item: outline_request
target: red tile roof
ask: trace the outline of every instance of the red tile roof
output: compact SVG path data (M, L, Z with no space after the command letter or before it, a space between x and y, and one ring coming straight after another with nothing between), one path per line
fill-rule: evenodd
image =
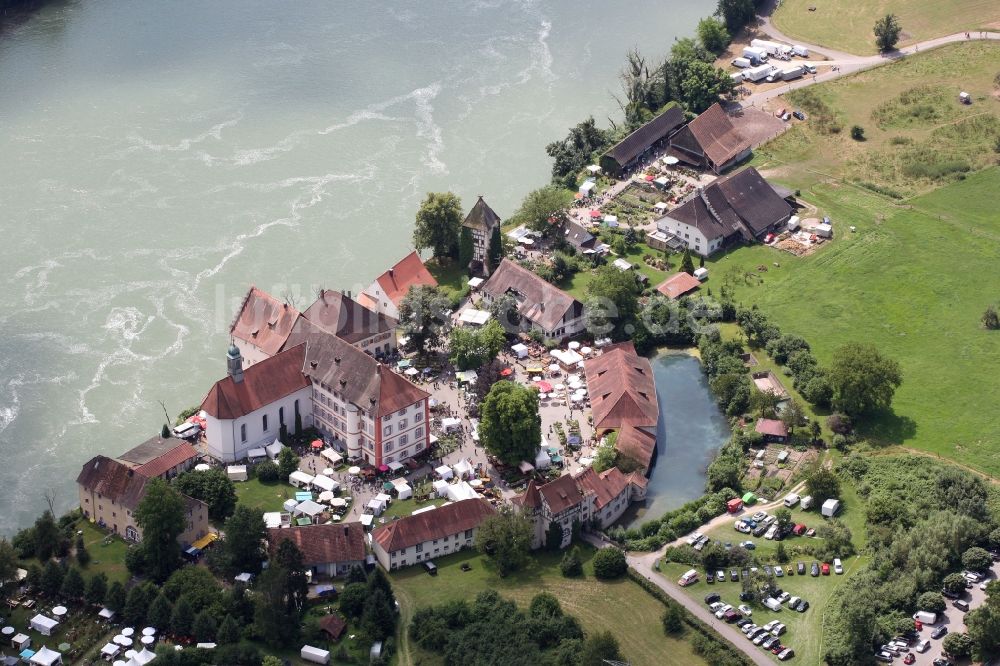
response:
M558 514L579 504L584 501L585 495L571 475L565 474L550 482L540 486L537 490L553 515Z
M626 423L638 427L656 428L659 418L659 410L651 365L647 359L639 357L630 341L607 347L601 355L585 361L584 366L592 408L594 428L598 432L622 427Z
M495 513L495 509L483 499L467 499L414 515L407 516L376 528L372 534L373 543L377 543L387 553L405 549L430 540L438 539L478 527L485 519Z
M647 470L651 467L653 458L656 452L656 435L645 430L633 426L629 423L625 423L618 432L615 443L615 447L620 455L630 458Z
M192 445L185 441L181 441L178 445L158 457L153 459L148 462L137 467L136 471L141 474L150 478L158 477L166 473L173 468L183 464L198 457L198 453Z
M243 373L243 381L236 383L230 375L215 383L202 402L201 408L209 414L219 419L235 419L250 413L298 390L311 385L303 373L303 366L306 355L305 345L298 345L246 368Z
M744 136L737 130L732 121L720 104L716 103L685 126L714 165L721 166L725 164L748 147L748 143Z
M573 478L582 489L595 495L595 509L599 511L627 490L628 484L628 479L617 467L613 467L600 473L588 468Z
M240 310L230 329L232 336L256 346L269 356L276 354L284 343L300 313L293 307L276 299L263 291L251 286L244 300Z
M151 479L124 463L99 454L84 464L77 478L77 483L89 491L95 492L124 507L134 510L145 495L147 484ZM192 510L207 506L203 502L182 494L187 507Z
M375 279L390 301L398 306L411 287L421 285L435 287L439 284L426 268L417 251L412 251L391 268Z
M537 484L534 479L530 479L523 494L513 497L511 501L523 508L536 509L541 506L541 499Z
M288 345L305 345L306 351L300 371L307 376L331 387L361 409L382 416L389 414L427 398L429 394L375 359L337 336L302 317L297 323L289 337ZM257 366L251 366L248 370L252 370Z
M332 290L324 290L313 304L303 313L304 317L313 323L333 333L350 343L355 344L378 334L392 332L395 328L395 320L370 309L343 293Z
M305 565L309 567L334 563L362 562L366 559L364 527L358 522L334 524L314 525L269 529L267 537L271 556L275 554L282 541L291 540L302 552Z
M677 299L686 294L699 288L701 283L698 279L685 272L678 272L667 279L657 286L657 290L671 299Z
M788 433L787 428L782 421L773 419L766 419L760 418L756 423L755 430L765 436L782 437L787 437Z

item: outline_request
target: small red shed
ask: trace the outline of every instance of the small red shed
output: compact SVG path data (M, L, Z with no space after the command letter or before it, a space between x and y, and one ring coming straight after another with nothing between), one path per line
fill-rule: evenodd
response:
M735 498L727 501L727 508L730 513L735 513L742 509L743 505L743 500L739 498Z

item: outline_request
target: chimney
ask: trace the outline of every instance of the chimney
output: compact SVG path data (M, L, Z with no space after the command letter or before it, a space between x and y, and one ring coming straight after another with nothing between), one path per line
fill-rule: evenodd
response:
M394 276L394 268L390 268L388 271L389 276L392 277Z
M341 358L338 354L338 356L335 356L334 360L336 365L340 366L339 365L341 362Z

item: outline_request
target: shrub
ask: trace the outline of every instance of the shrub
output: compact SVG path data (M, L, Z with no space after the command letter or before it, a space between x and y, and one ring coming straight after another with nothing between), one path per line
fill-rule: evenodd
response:
M992 564L992 558L989 552L980 547L973 547L966 550L962 555L962 563L965 568L969 570L982 573L988 571Z
M623 575L627 568L627 564L624 552L618 548L612 547L599 549L593 559L594 575L600 579L612 579L617 578Z
M570 550L565 553L560 563L560 571L564 577L580 577L583 573L582 562L579 555L579 549L574 545Z
M865 141L865 135L864 128L859 125L854 125L851 129L851 138L856 141Z
M946 609L946 604L943 595L938 592L929 591L920 595L917 602L918 609L934 613L943 613Z
M683 629L683 612L679 606L670 602L666 608L662 617L662 625L665 633L669 635L680 633Z
M278 467L273 461L266 461L259 464L255 467L255 473L258 480L263 483L274 483L278 481L280 472Z
M853 429L853 425L850 417L842 413L833 413L827 419L827 426L833 433L844 435L849 434Z

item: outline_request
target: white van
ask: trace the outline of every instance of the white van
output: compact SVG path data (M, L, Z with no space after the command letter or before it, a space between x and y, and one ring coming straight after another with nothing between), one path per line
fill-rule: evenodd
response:
M784 498L783 502L786 507L792 507L796 505L799 501L799 495L795 493L790 493Z
M769 609L776 612L780 612L782 607L780 602L774 598L767 598L763 603Z
M917 620L926 625L931 625L935 624L937 620L937 616L935 613L927 611L918 611L912 616L914 620Z
M678 581L678 584L683 587L685 587L697 581L698 579L698 573L695 569L691 569L682 575Z

